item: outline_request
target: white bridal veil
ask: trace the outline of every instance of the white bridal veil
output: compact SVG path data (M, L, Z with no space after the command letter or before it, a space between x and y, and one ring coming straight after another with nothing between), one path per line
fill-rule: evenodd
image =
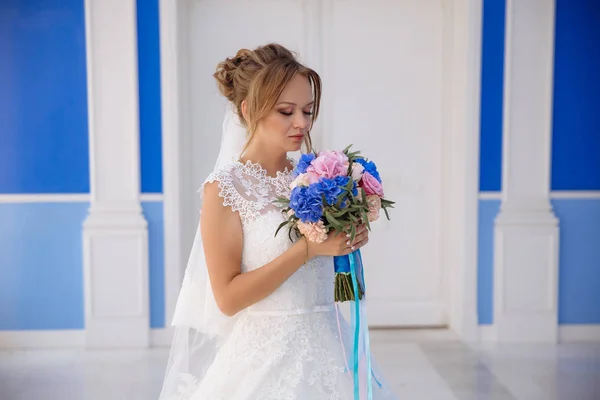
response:
M173 319L174 335L171 351L166 370L165 378L159 400L184 399L191 394L198 382L205 374L206 370L211 364L218 350L230 331L236 318L224 315L217 306L208 276L199 224L188 261ZM239 158L247 139L247 130L241 123L232 103L228 103L224 119L220 151L214 169L216 171ZM204 182L199 190L201 200L203 195Z

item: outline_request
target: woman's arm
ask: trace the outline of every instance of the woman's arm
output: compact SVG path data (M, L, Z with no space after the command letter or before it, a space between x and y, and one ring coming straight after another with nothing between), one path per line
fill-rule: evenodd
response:
M255 270L242 274L241 269L243 242L242 226L239 216L228 207L223 206L218 182L205 184L201 220L201 232L210 281L217 305L224 314L230 316L267 297L280 286L309 259L316 256L330 256L345 255L365 245L368 241L368 232L364 225L359 227L354 242L350 244L346 235L330 235L325 242L317 244L302 240L296 242L288 250L271 262Z
M283 254L271 262L258 269L242 274L241 265L243 243L242 226L239 216L228 207L223 206L219 193L218 182L205 184L201 220L201 231L208 271L211 284L217 305L225 315L231 316L270 295L307 261L307 245L304 240L296 242Z

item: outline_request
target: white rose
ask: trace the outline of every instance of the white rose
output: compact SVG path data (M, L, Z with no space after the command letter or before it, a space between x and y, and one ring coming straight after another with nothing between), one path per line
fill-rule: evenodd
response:
M359 181L362 177L362 176L364 169L363 165L360 164L355 162L355 163L352 164L352 168L351 175L353 180L355 181Z
M290 187L292 189L299 186L309 186L310 182L309 183L309 178L307 174L300 174L291 182Z

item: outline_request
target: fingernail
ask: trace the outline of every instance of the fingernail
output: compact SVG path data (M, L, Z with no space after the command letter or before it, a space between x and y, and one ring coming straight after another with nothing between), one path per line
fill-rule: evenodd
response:
M352 236L349 234L346 235L348 239L350 237Z
M350 241L347 241L346 244L349 245L351 244Z
M354 251L355 249L354 245L353 247L352 245L351 250Z

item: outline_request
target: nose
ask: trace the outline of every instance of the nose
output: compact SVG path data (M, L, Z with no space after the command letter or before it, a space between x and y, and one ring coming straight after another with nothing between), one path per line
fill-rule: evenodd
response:
M293 122L293 127L296 129L302 130L306 130L309 124L310 116L306 115L302 112L297 112L299 113L295 113L295 116Z

